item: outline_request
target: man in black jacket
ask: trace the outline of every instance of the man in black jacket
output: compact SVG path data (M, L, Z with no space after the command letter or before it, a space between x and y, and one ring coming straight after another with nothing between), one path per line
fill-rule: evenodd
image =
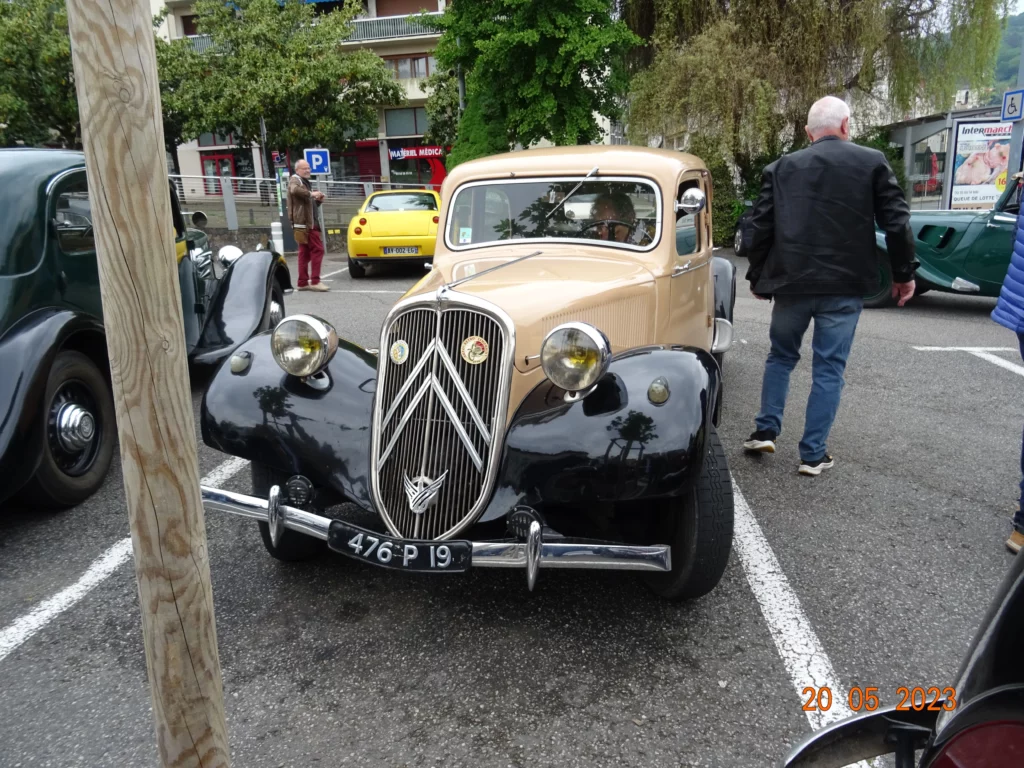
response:
M835 463L827 451L827 438L839 406L844 371L863 303L862 297L879 289L879 255L876 248L874 222L885 232L893 278L893 296L902 307L914 294L915 253L906 200L882 152L849 143L849 109L843 100L827 96L811 106L806 130L811 146L783 157L764 169L761 193L750 216L748 249L750 290L759 298L774 300L770 332L771 349L766 362L756 430L743 445L749 451L773 453L781 428L790 375L799 360L803 336L813 319L813 385L807 405L805 432L799 445L801 474L815 476Z

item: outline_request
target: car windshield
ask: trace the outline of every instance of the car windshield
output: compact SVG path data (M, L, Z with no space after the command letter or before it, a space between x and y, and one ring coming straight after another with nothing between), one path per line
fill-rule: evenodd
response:
M447 236L449 247L458 248L508 240L590 240L638 250L648 250L656 244L661 217L660 200L656 186L649 181L623 178L587 179L571 178L490 181L466 185L458 190L451 205Z
M420 193L388 193L373 196L369 201L366 208L367 211L410 211L437 210L436 198L432 194Z

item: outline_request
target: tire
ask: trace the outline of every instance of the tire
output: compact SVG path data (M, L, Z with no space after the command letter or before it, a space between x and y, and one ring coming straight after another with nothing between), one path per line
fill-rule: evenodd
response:
M879 260L879 277L880 287L878 292L864 297L864 308L882 308L894 306L896 303L891 294L893 282L891 269L887 255L879 252L878 256Z
M734 235L734 242L733 247L735 254L739 256L743 255L742 238L742 231L741 227L736 227Z
M276 279L273 279L269 299L266 306L264 316L258 332L273 330L280 321L286 314L284 295L283 289Z
M116 424L112 394L106 377L92 360L80 352L67 350L57 354L48 376L44 400L44 409L38 427L42 432L43 453L41 463L33 476L17 495L29 505L51 509L60 509L75 506L91 496L102 484L111 463L116 440ZM94 427L92 439L80 450L68 450L59 438L56 420L62 406L79 405L90 413Z
M360 279L365 277L366 271L366 267L353 260L351 257L348 257L348 262L349 274L354 279Z
M259 522L258 525L263 543L268 553L277 560L288 562L298 562L310 560L320 555L324 548L324 541L290 530L285 530L276 546L271 541L269 526L266 522ZM252 495L264 499L268 497L270 489L275 484L283 487L289 475L257 462L250 462Z
M720 582L728 561L733 537L734 519L733 491L724 449L715 429L710 427L700 474L693 487L681 496L663 500L659 512L663 525L661 532L671 545L672 569L668 573L645 574L644 580L652 592L668 600L677 601L698 598L708 593Z

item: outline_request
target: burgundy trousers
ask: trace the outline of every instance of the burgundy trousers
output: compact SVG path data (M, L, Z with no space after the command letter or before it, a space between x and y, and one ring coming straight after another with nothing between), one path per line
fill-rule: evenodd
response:
M319 283L321 266L325 251L320 229L313 227L308 229L307 243L298 245L298 287L303 287L309 284L315 285Z

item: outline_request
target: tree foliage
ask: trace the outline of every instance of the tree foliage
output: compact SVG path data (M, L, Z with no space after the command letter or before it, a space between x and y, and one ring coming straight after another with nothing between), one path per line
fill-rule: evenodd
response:
M641 143L653 135L680 132L713 136L746 174L758 156L776 154L804 143L803 127L810 104L825 94L883 92L894 111L901 112L920 102L938 108L950 107L958 82L981 84L990 81L1006 0L734 0L727 4L710 0L622 0L621 14L636 29L648 32L649 50L634 59L638 66L651 62L631 81L630 138Z
M20 142L29 145L49 144L58 146L79 147L81 140L66 11L63 0L13 0L0 3L0 126L0 146L12 146Z
M430 75L425 82L425 88L429 95L425 105L429 126L424 135L424 142L445 147L453 145L457 136L459 117L458 87L456 78L444 71L439 71Z
M164 96L169 111L180 119L182 138L191 139L206 131L232 132L238 145L260 141L260 118L265 120L269 146L284 148L342 144L354 137L377 133L377 106L400 104L405 96L382 60L370 50L344 50L340 44L351 35L350 21L362 7L354 0L348 0L342 8L317 16L314 5L297 0L235 0L228 5L219 0L198 0L194 5L199 33L210 35L212 46L202 53L193 52L187 40L173 41L158 48L159 64L174 69L174 85Z
M443 71L461 66L466 80L467 108L459 128L458 143L467 142L466 128L478 128L471 144L482 149L500 134L507 134L506 150L516 144L528 146L545 139L560 145L594 142L601 134L596 114L615 120L621 113L620 97L628 86L622 62L627 50L641 42L623 22L613 18L611 0L494 0L490 2L457 2L449 4L444 14L432 23L443 31L435 55ZM487 104L474 106L473 116L468 108L484 94L488 96ZM499 127L480 125L480 119L499 121ZM473 154L462 150L455 155L467 159Z

